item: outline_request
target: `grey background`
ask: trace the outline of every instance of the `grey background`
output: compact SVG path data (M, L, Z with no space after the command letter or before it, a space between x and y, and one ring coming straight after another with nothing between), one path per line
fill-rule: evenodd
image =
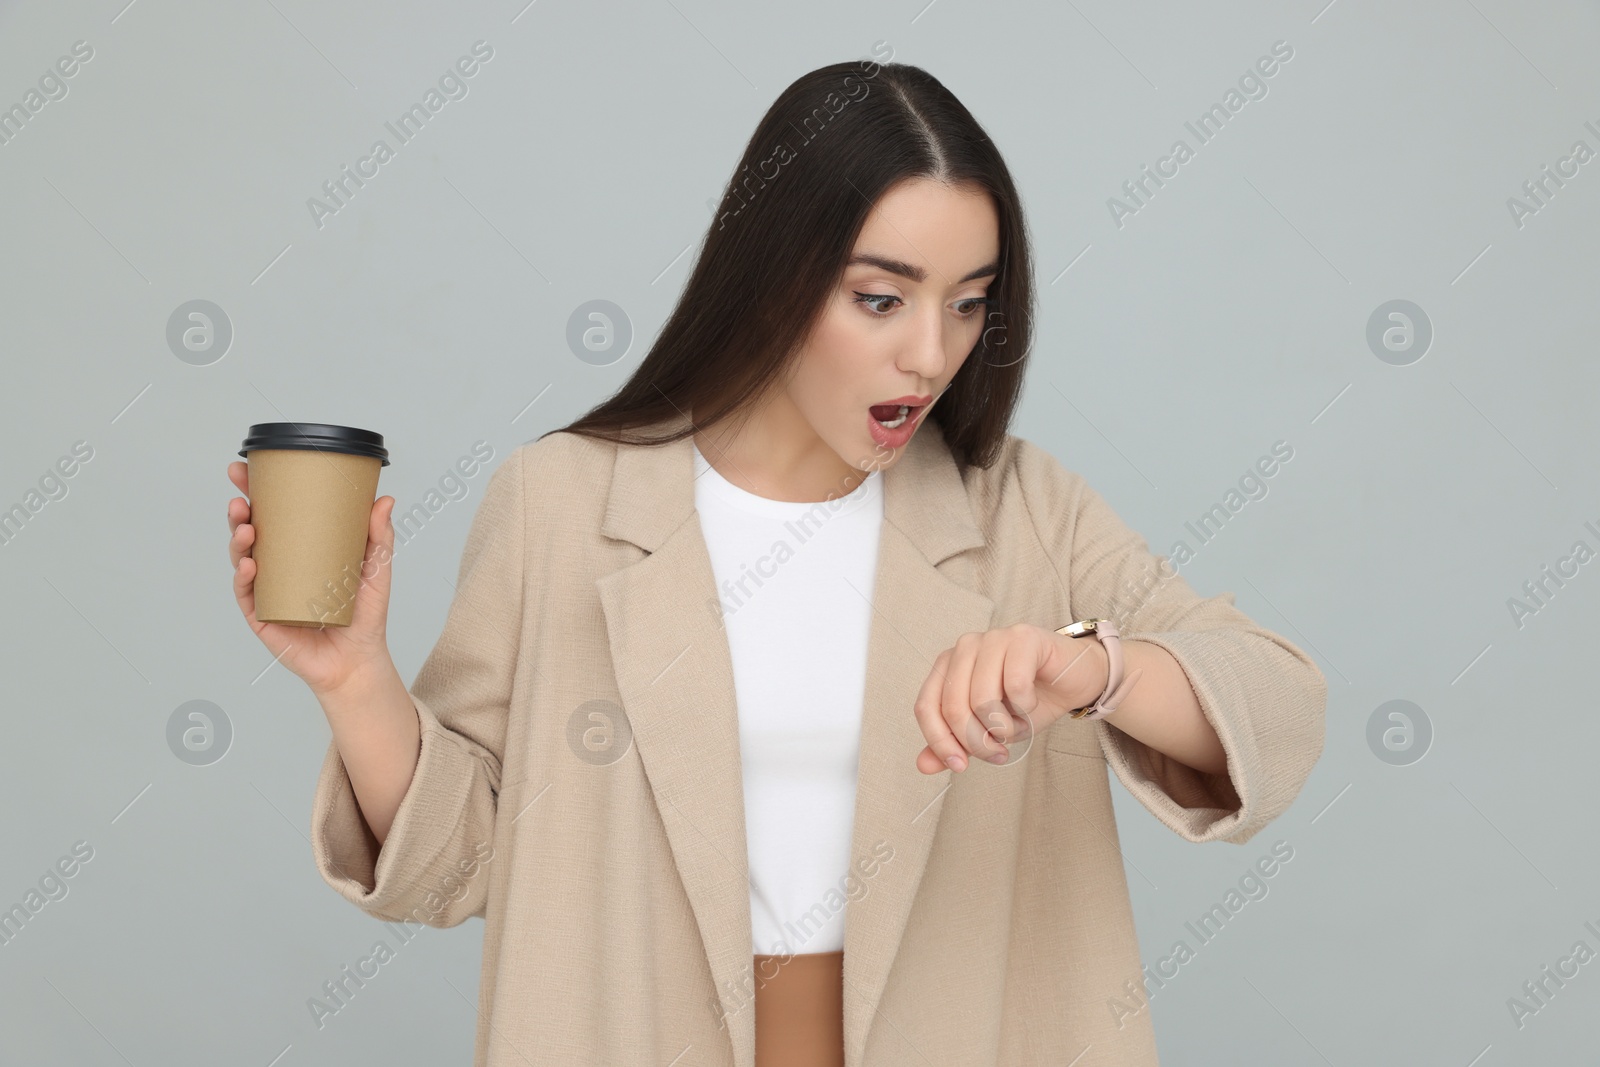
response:
M483 926L424 930L319 1029L306 1003L386 932L319 880L305 835L328 724L302 682L272 662L239 617L226 560L227 465L252 421L333 421L381 430L395 457L379 486L406 510L437 490L438 511L398 554L389 638L408 682L441 629L462 542L489 474L451 482L453 464L484 440L496 457L583 412L631 373L679 292L722 186L757 119L791 78L820 64L872 55L876 41L942 79L993 133L1019 180L1035 238L1042 304L1035 362L1014 431L1051 449L1163 552L1280 440L1295 453L1182 572L1204 596L1231 589L1243 610L1311 651L1330 680L1326 752L1294 807L1247 845L1190 846L1113 788L1144 960L1153 965L1181 937L1196 951L1150 1003L1164 1064L1562 1064L1593 1055L1600 963L1590 962L1519 1028L1507 1001L1600 926L1592 785L1599 739L1592 678L1600 563L1589 562L1519 628L1507 603L1580 540L1600 550L1595 428L1584 417L1600 381L1593 347L1600 161L1591 161L1520 228L1506 202L1580 140L1600 150L1594 4L1378 3L816 3L765 8L712 2L403 4L104 2L0 5L0 106L10 107L79 39L95 54L0 152L0 305L4 350L0 509L21 502L77 440L94 455L0 552L6 739L0 759L0 907L10 909L80 840L94 855L0 954L0 1061L63 1064L469 1062ZM481 38L495 53L423 130L319 229L305 204ZM1295 53L1225 128L1119 229L1106 201L1160 156L1279 39ZM198 298L222 307L235 333L226 355L205 367L180 360L165 340L173 310ZM1415 301L1435 331L1424 357L1396 367L1367 346L1368 317L1392 299ZM568 317L595 298L616 302L635 332L630 350L597 367L568 347ZM195 767L169 747L168 722L191 699L219 706L233 731L222 759ZM1413 701L1434 731L1424 758L1395 766L1368 743L1370 719L1389 700ZM1186 930L1281 839L1295 854L1208 945Z

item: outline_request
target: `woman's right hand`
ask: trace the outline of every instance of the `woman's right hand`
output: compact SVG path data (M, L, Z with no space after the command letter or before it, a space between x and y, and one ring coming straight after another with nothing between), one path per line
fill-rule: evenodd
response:
M393 666L386 640L386 618L390 592L395 532L391 520L395 499L388 495L375 500L369 518L367 546L350 626L303 627L256 620L254 588L257 567L252 554L256 530L250 522L251 508L245 496L229 500L230 555L234 571L233 588L242 613L269 653L319 694L337 690L353 679L372 677ZM231 482L248 497L248 464L235 460L226 469Z

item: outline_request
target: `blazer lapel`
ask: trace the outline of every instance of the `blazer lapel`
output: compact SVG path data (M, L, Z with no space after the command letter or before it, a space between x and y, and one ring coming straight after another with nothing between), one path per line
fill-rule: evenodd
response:
M694 503L692 442L686 438L663 446L618 446L602 533L645 549L646 557L597 580L619 691L698 928L732 1037L737 1067L754 1065L754 988L746 831L734 681L713 572ZM961 585L938 564L985 543L970 511L963 483L935 423L921 426L897 464L884 472L884 513L872 606L851 856L858 878L876 862L865 895L846 902L844 1022L847 1067L858 1067L926 861L951 773L923 775L914 763L925 742L911 708L936 656L965 632L987 630L991 624L992 600ZM881 842L894 849L888 863L875 848ZM688 423L682 415L668 423L675 429ZM903 1030L911 1021L887 1020Z
M939 565L957 554L986 544L971 512L963 484L936 424L924 423L895 465L884 472L885 507L874 590L851 855L857 865L882 841L893 847L893 858L871 877L865 894L848 902L843 963L845 1067L861 1067L868 1031L880 1014L878 1007L927 859L946 793L953 782L953 772L924 775L914 763L926 740L913 713L914 702L936 659L964 633L985 631L991 626L993 600L958 583L950 572L970 570L972 558L941 571ZM884 1019L903 1033L915 1030L915 1019Z

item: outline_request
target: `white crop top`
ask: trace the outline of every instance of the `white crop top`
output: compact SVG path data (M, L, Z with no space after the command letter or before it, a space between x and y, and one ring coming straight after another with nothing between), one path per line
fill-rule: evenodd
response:
M823 502L789 502L760 497L730 483L694 448L695 502L718 589L734 675L748 850L753 954L797 954L842 950L865 685L865 669L882 513L882 471L873 471L852 493Z

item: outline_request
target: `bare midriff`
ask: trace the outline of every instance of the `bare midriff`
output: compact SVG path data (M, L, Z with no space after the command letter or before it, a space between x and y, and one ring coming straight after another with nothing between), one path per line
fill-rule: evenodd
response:
M755 1067L844 1067L842 1006L843 998L842 964L843 950L830 952L754 956L755 996Z

